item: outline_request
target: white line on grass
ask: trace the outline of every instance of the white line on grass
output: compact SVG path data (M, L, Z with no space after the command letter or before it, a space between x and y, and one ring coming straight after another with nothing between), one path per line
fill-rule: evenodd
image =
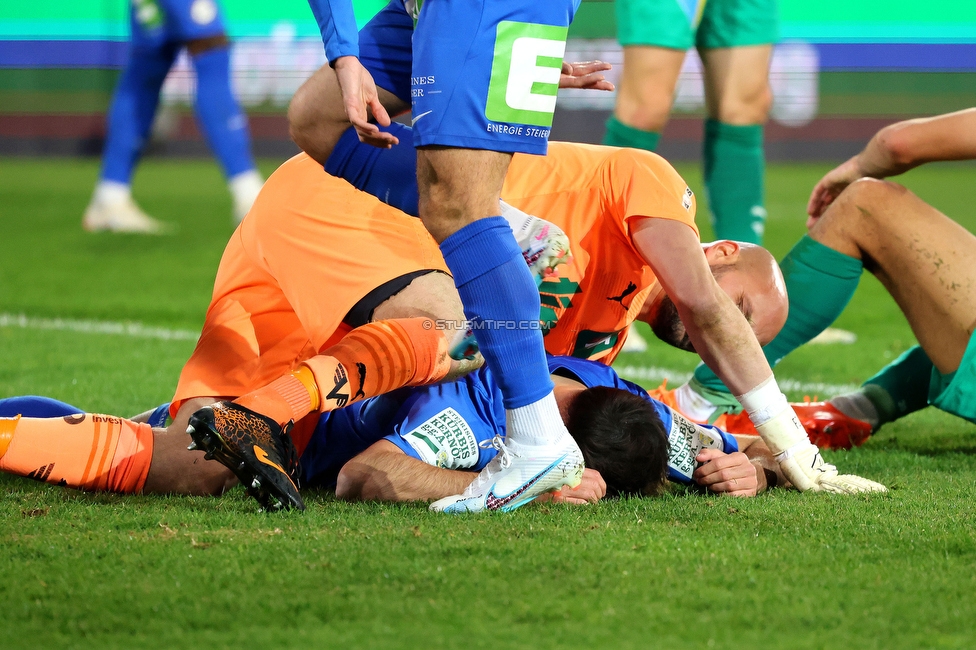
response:
M181 341L196 341L199 337L199 333L189 330L147 326L137 322L120 322L55 318L35 318L20 314L0 313L0 327L14 327L31 330L69 331L78 333L125 336L129 337ZM690 379L692 373L654 366L617 365L613 368L624 378L638 381L659 382L668 379L671 384L676 386ZM831 384L819 382L803 382L786 378L778 378L778 385L785 391L816 395L827 397L854 391L858 387L851 384Z
M675 387L691 378L691 373L653 366L618 365L613 368L624 378L637 381L658 382L668 379L670 386ZM831 384L820 382L803 382L787 378L777 377L777 383L783 391L815 395L824 398L830 397L854 391L859 387L853 384Z
M196 341L199 337L199 333L195 331L147 326L137 322L121 322L52 318L35 318L20 314L0 313L0 327L14 327L31 330L67 331L90 334L115 335L163 340Z

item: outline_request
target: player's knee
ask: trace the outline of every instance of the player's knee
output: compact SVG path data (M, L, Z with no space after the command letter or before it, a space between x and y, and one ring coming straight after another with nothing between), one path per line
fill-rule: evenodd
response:
M746 125L761 124L766 121L773 102L773 96L768 83L762 83L749 88L743 89L738 93L731 94L720 101L717 118L723 123L737 125Z
M885 221L897 216L896 211L891 210L892 205L907 198L911 193L902 185L889 181L870 178L861 178L852 183L840 194L835 202L845 212L852 214L858 219L869 221Z
M656 88L651 92L647 92L643 89L632 92L623 92L619 95L615 109L615 113L620 121L629 126L645 131L658 132L662 131L667 123L674 97L673 90Z

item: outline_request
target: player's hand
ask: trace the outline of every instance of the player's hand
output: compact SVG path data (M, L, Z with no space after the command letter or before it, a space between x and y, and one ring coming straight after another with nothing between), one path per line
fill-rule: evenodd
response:
M846 187L858 179L864 176L859 163L859 156L855 156L825 175L817 184L813 190L808 202L807 211L809 218L806 225L808 229L812 227L829 206Z
M743 452L735 452L729 455L718 449L704 448L696 457L696 461L702 464L693 472L693 478L696 483L715 493L725 493L731 496L750 497L757 495L759 485L756 468Z
M590 468L585 468L583 474L581 482L576 488L565 486L559 490L544 494L535 500L539 502L565 503L579 505L585 505L597 502L606 495L606 484L599 472Z
M887 492L887 488L882 484L854 475L840 475L834 466L825 462L816 446L808 442L798 445L778 455L777 459L784 474L796 488L803 492L808 491L821 491L839 494L854 494L872 492Z
M370 112L381 126L390 126L391 119L379 100L375 84L370 74L362 65L358 58L353 56L344 56L336 59L334 65L347 118L357 131L360 141L381 148L389 148L399 142L394 135L379 130L376 125L369 122Z
M602 73L611 69L611 64L600 61L588 61L571 63L563 62L559 84L559 88L575 88L610 91L614 90L614 86Z

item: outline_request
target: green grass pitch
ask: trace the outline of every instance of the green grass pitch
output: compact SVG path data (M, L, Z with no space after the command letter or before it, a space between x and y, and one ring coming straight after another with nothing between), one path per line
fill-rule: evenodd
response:
M0 648L194 648L198 647L475 648L972 648L976 641L976 426L930 409L886 429L860 449L827 455L841 467L891 485L891 495L848 498L780 492L745 501L677 492L658 499L609 501L589 508L537 506L506 515L455 517L429 514L423 505L341 504L326 494L311 494L307 513L264 515L237 489L219 499L89 495L11 477L0 477ZM19 326L8 317L114 322L193 331L201 327L222 245L230 234L230 203L214 163L146 161L135 180L135 196L150 214L180 224L177 235L159 238L85 234L78 225L98 170L93 161L0 159L0 316L0 396L34 393L57 397L91 410L130 415L168 400L193 342ZM838 325L858 334L857 345L808 346L790 357L776 373L804 384L856 385L914 342L910 330L877 281L867 275ZM802 233L805 198L827 165L771 165L768 174L768 245L779 258ZM972 166L934 166L914 171L903 180L918 194L973 230ZM646 354L622 356L620 365L688 372L695 366L692 356L653 343ZM694 190L703 196L698 169L682 166Z

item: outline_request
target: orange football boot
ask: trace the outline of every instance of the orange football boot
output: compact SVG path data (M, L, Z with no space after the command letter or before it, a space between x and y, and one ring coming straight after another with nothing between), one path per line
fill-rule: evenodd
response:
M872 428L868 422L851 417L840 411L829 402L813 401L806 400L805 402L791 404L805 429L812 443L823 449L850 449L854 446L860 446L871 436Z

